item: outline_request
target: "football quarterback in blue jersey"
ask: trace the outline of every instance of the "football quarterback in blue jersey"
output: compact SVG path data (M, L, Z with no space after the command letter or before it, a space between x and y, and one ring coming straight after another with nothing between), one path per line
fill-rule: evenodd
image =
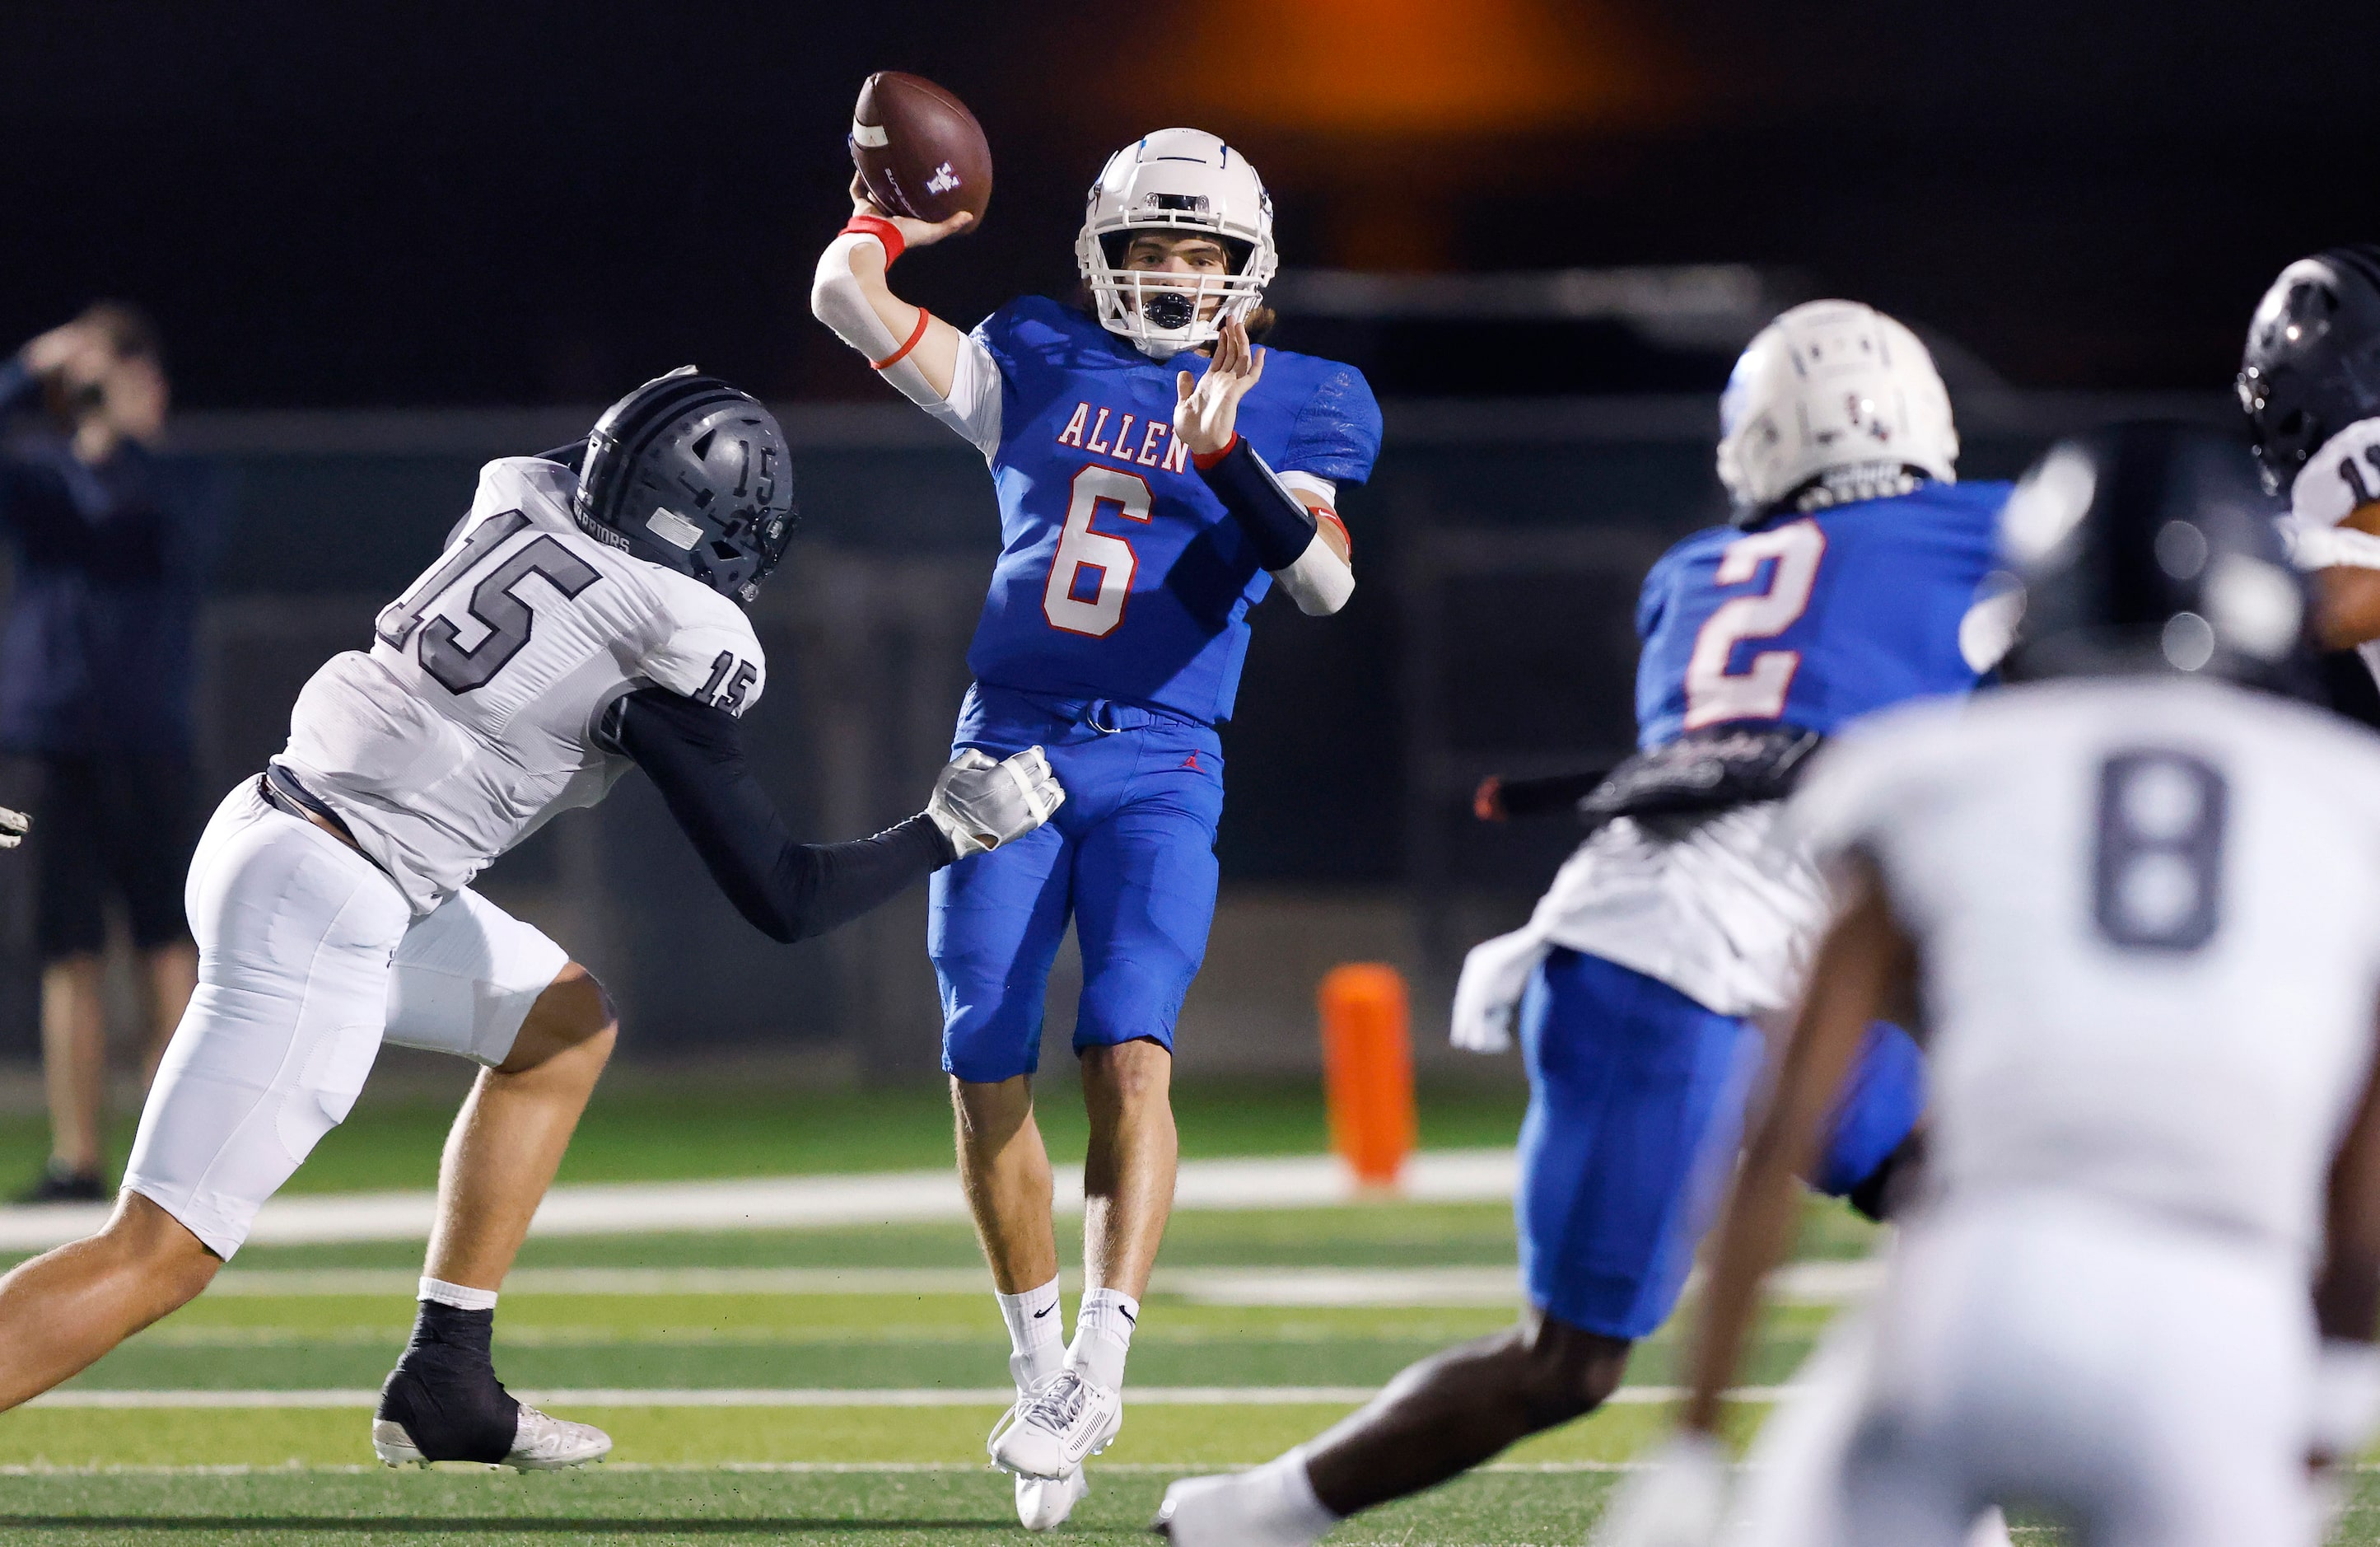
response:
M1255 1472L1174 1484L1160 1527L1187 1547L1304 1547L1349 1514L1440 1482L1524 1437L1594 1409L1618 1386L1633 1346L1673 1309L1718 1188L1730 1172L1766 1046L1758 1023L1791 1008L1825 908L1824 884L1803 845L1779 824L1782 797L1808 752L1849 720L1893 702L1970 690L1997 654L1985 588L2006 484L1956 484L1957 442L1947 395L1924 347L1906 328L1862 305L1827 300L1789 311L1752 341L1722 397L1718 472L1738 505L1735 523L1686 538L1653 566L1637 608L1639 753L1608 776L1572 788L1593 830L1521 931L1479 945L1467 957L1453 1009L1457 1042L1488 1051L1508 1045L1516 1022L1532 1086L1515 1205L1528 1306L1515 1329L1441 1354L1401 1375L1369 1407ZM1904 1169L1924 1098L1917 1050L1899 1027L1876 1023L1814 1183L1878 1212L1888 1179Z
M1016 1475L1019 1513L1028 1527L1055 1526L1084 1491L1081 1464L1117 1432L1125 1352L1170 1207L1177 1152L1168 1095L1174 1020L1204 952L1215 901L1223 762L1217 725L1231 714L1255 606L1277 584L1308 615L1336 612L1354 585L1336 491L1369 476L1381 422L1367 384L1352 366L1254 345L1276 259L1269 196L1243 156L1214 135L1180 128L1156 132L1115 153L1092 189L1075 251L1086 291L1079 304L1030 296L1005 306L966 334L892 293L886 272L902 252L965 227L889 217L855 184L856 215L817 265L812 310L895 386L983 452L1000 501L1002 548L967 660L976 679L960 712L955 745L993 755L1042 745L1070 797L1060 820L1031 838L961 863L932 888L929 944L944 1002L943 1061L959 1109L959 1163L1012 1337L1018 1401L990 1442L994 1461ZM1030 1104L1047 975L1071 917L1086 974L1074 1036L1091 1121L1085 1251L1087 1285L1071 1347L1060 1346L1050 1172Z

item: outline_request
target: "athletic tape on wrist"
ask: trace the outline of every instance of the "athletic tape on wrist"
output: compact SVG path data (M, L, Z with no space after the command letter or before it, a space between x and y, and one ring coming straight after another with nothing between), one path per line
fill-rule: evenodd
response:
M905 251L905 239L894 223L883 217L861 214L853 216L841 230L845 233L875 237L884 248L887 269Z

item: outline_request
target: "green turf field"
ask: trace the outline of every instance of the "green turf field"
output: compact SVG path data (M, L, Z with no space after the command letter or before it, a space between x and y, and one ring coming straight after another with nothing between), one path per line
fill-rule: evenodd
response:
M998 1407L970 1396L1004 1380L1004 1339L990 1298L968 1284L978 1264L964 1225L532 1242L521 1283L601 1267L630 1293L507 1292L498 1344L504 1374L523 1390L610 1388L612 1401L567 1409L613 1431L616 1460L592 1475L519 1478L472 1468L395 1474L367 1466L365 1407L29 1407L0 1418L0 1540L50 1542L405 1541L536 1541L563 1530L606 1541L731 1538L883 1543L999 1540L1013 1528L1005 1480L981 1467L981 1441ZM1189 1468L1259 1462L1349 1410L1348 1395L1302 1401L1287 1387L1367 1388L1436 1347L1504 1325L1512 1312L1497 1305L1269 1306L1151 1295L1135 1350L1134 1383L1152 1388L1270 1387L1266 1405L1186 1401L1137 1407L1100 1469L1078 1537L1138 1529L1169 1477ZM409 1317L410 1248L377 1246L251 1249L221 1286L72 1382L67 1394L370 1391L400 1348ZM1184 1215L1167 1262L1178 1272L1510 1266L1512 1227L1497 1205L1378 1206ZM1521 1447L1499 1470L1366 1522L1345 1539L1469 1542L1576 1540L1621 1461L1655 1430L1658 1407L1626 1405ZM669 1406L617 1399L618 1389L708 1393L756 1388L809 1394L809 1405ZM1785 1375L1823 1313L1793 1310L1779 1316L1754 1380ZM756 1292L735 1275L866 1273L861 1291ZM1813 1238L1821 1250L1856 1251L1865 1233L1829 1212ZM1668 1381L1675 1350L1665 1338L1649 1345L1631 1381ZM722 1294L670 1287L698 1269L729 1269ZM852 1394L887 1392L929 1406L837 1406Z
M499 1366L514 1386L613 1432L614 1459L589 1473L524 1477L471 1467L395 1473L370 1464L369 1399L406 1337L419 1248L403 1243L249 1249L210 1293L64 1387L66 1401L0 1415L0 1544L411 1542L711 1541L895 1544L1017 1541L1006 1480L983 1466L981 1441L998 1410L1006 1345L968 1228L958 1224L532 1241L500 1315ZM1510 1212L1500 1205L1376 1203L1334 1208L1185 1213L1177 1219L1133 1350L1133 1388L1165 1398L1136 1403L1066 1537L1135 1541L1170 1477L1260 1461L1318 1431L1411 1360L1511 1320L1499 1290L1515 1258ZM724 1092L699 1102L628 1089L595 1115L573 1166L579 1181L943 1163L949 1143L940 1102L913 1094L769 1099ZM1665 1421L1660 1402L1628 1401L1517 1448L1492 1469L1344 1527L1333 1542L1475 1544L1581 1542L1623 1465ZM368 1109L328 1147L315 1187L426 1183L444 1112L417 1099ZM1321 1147L1319 1105L1304 1092L1214 1088L1186 1094L1194 1154L1285 1152ZM1456 1303L1263 1303L1275 1286L1326 1269L1375 1275L1440 1269ZM1505 1141L1516 1112L1509 1094L1488 1090L1425 1106L1425 1125L1441 1144ZM1772 1311L1745 1381L1769 1384L1789 1376L1829 1311L1796 1306ZM1811 1207L1801 1255L1853 1258L1870 1249L1872 1233L1839 1206ZM1668 1331L1645 1345L1627 1378L1633 1387L1673 1383L1679 1349ZM2366 1496L2348 1541L2380 1542L2380 1498ZM1078 1151L1079 1127L1052 1121L1054 1148ZM2026 1547L2056 1538L2024 1529Z
M938 1081L852 1090L791 1089L764 1078L732 1084L714 1075L658 1073L628 1066L615 1069L598 1090L562 1166L561 1184L895 1170L950 1164L952 1138L947 1096ZM396 1082L368 1087L349 1117L328 1136L289 1184L291 1193L433 1187L440 1149L467 1079L459 1064L452 1065L452 1090L431 1093ZM1328 1127L1318 1082L1184 1080L1175 1086L1175 1106L1185 1159L1318 1153L1328 1150ZM1465 1082L1425 1087L1419 1100L1422 1143L1435 1149L1512 1144L1526 1096L1519 1084ZM48 1152L46 1118L33 1112L0 1115L0 1193L31 1180ZM1037 1115L1055 1158L1079 1161L1087 1134L1079 1098L1072 1085L1053 1079L1043 1090ZM113 1128L110 1163L119 1170L132 1138L135 1114L125 1113Z

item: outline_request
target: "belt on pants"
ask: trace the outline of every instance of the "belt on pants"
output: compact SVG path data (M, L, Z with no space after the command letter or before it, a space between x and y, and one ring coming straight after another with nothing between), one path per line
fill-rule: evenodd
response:
M377 870L395 880L384 865L359 846L345 821L283 765L269 762L266 771L259 777L258 791L270 805L301 821L318 821Z

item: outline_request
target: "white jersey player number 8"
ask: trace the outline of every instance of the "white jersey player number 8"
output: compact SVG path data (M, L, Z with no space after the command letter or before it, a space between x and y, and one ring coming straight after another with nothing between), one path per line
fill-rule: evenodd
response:
M1137 562L1135 552L1128 539L1093 530L1090 523L1102 506L1111 506L1124 519L1146 523L1151 519L1153 498L1149 486L1140 475L1090 464L1076 473L1072 482L1068 512L1045 589L1044 615L1054 628L1094 637L1105 637L1120 626ZM1100 571L1097 595L1087 599L1075 595L1079 571L1087 566Z
M1714 578L1718 585L1739 584L1754 579L1763 562L1776 561L1767 592L1732 598L1717 608L1699 631L1685 673L1687 709L1682 727L1688 730L1737 720L1781 718L1790 685L1802 661L1799 651L1768 651L1754 654L1742 673L1729 673L1729 662L1737 643L1773 637L1795 623L1807 608L1826 546L1826 536L1815 521L1803 519L1742 538L1726 547Z

